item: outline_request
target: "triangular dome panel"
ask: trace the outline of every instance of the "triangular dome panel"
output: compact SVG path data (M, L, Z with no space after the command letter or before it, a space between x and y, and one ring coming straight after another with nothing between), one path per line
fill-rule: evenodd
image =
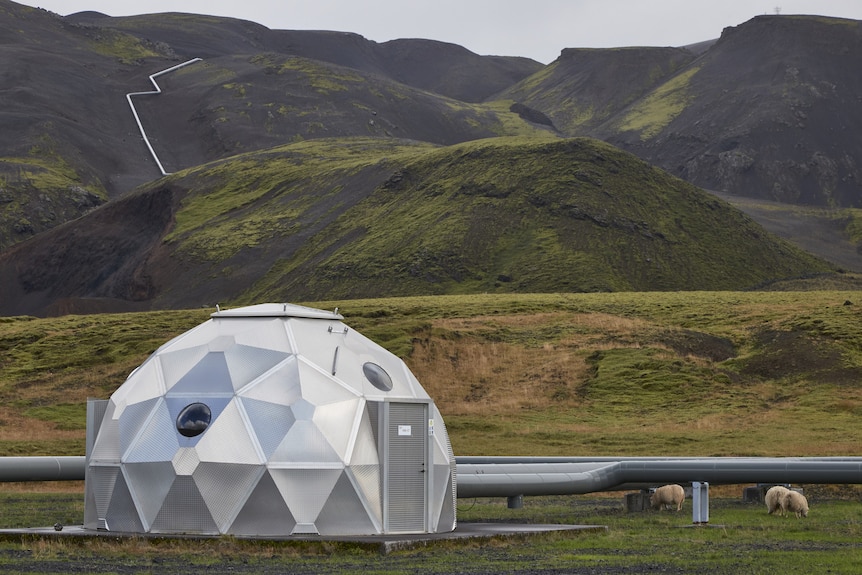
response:
M105 417L102 420L102 424L93 445L92 450L89 456L89 460L93 462L114 462L119 463L122 452L120 446L120 436L121 432L118 420L112 418L110 413L106 413Z
M235 345L227 349L224 353L234 390L239 390L286 359L290 354L283 352L241 345Z
M302 392L302 397L313 404L318 406L353 399L359 397L359 393L346 387L326 373L321 371L305 361L300 356L299 367L300 381Z
M354 480L364 498L368 512L373 513L377 521L382 525L382 489L380 468L379 465L353 465L347 469L348 474L352 474Z
M146 526L144 530L148 531L154 520L158 511L162 506L175 476L172 462L156 463L142 463L126 464L124 468L130 490L134 493L136 498L140 503L140 508L143 514L143 521Z
M291 318L286 323L287 329L292 335L296 353L304 357L308 362L326 370L331 370L335 350L345 338L343 334L344 326L338 322L323 322L313 319ZM332 331L328 331L331 326Z
M197 364L208 352L208 348L204 345L200 345L191 348L168 352L163 353L157 356L160 364L161 376L165 390L169 390Z
M179 447L175 431L172 433L165 430L175 430L174 423L171 418L164 400L159 399L151 417L140 433L123 455L122 461L125 463L170 461Z
M255 536L270 536L287 535L291 533L296 525L296 521L282 497L269 472L265 472L260 479L231 525L226 532L230 534L237 534Z
M137 511L124 477L120 473L117 477L105 519L105 525L111 531L136 533L135 532L143 532L143 526L138 515Z
M330 495L335 484L343 473L343 469L271 469L270 473L283 498L297 523L310 524L315 522L317 517Z
M365 506L346 472L338 480L315 522L316 527L321 535L368 535L377 534L382 531L382 524L373 522L373 516Z
M291 405L302 398L301 392L300 379L297 356L289 356L274 370L253 384L239 391L240 396L287 406Z
M457 521L456 514L455 496L444 496L442 500L432 499L432 502L437 502L440 506L436 521L432 520L431 530L435 531L451 531L455 529ZM454 493L454 486L451 474L447 483L443 491L444 495Z
M212 516L219 528L220 532L226 531L265 470L264 465L242 465L223 463L208 463L202 462L198 467L193 476L203 498Z
M355 433L354 426L358 427L360 411L360 400L356 398L351 400L328 404L316 408L312 420L343 461L348 459L348 450L351 446L351 439Z
M363 410L363 412L353 446L353 450L346 462L350 465L377 465L379 461L378 449L375 436L367 410Z
M249 464L262 464L263 460L259 453L240 412L236 399L233 399L224 409L201 436L195 448L202 462L231 463L244 465Z
M159 397L165 393L165 387L160 362L157 357L147 361L131 373L127 379L117 390L112 397L114 403L122 409L127 405L135 404Z
M88 489L95 493L94 502L96 506L95 515L99 518L105 518L112 497L117 478L120 474L121 468L118 466L91 466L86 477Z
M157 405L161 402L161 398L156 398L139 403L127 405L119 418L118 423L120 445L120 453L124 453L129 449L137 434L143 427Z
M295 464L300 463L311 466L330 463L343 464L342 459L328 442L323 434L310 420L297 420L290 429L285 437L270 458L270 463L286 463Z
M233 393L234 389L224 352L210 352L205 355L184 375L172 386L168 386L167 396L218 393Z
M180 532L200 534L218 534L218 527L212 517L201 494L192 477L176 477L151 527L151 532L159 533Z
M265 461L269 459L283 440L296 419L290 407L243 397L239 397L242 405L248 415L248 420L252 426L255 437L262 451Z

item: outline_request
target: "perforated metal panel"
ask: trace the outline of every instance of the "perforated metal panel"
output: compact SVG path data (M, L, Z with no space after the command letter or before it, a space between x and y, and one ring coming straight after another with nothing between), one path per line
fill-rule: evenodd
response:
M87 415L85 455L89 458L94 446L96 437L98 430L101 425L109 406L109 400L104 400L88 399L87 404Z
M264 470L262 467L253 465L240 465L224 463L200 463L194 475L195 482L214 520L219 527L221 532L225 532L244 502L259 480Z
M386 530L390 532L426 532L427 470L427 405L422 403L394 403L388 403L388 416L387 435L388 453L385 461L386 475Z
M118 474L111 497L111 500L107 512L103 522L105 527L115 531L128 532L138 532L144 528L138 515L130 492L122 474Z
M180 532L202 534L218 534L218 528L193 478L186 476L177 476L174 481L153 523L151 532Z
M318 515L315 525L321 535L356 535L379 532L381 526L374 522L374 515L357 492L356 487L350 479L350 474L346 472L339 478L325 504Z
M227 533L246 535L283 535L292 532L296 525L296 522L269 473L265 472L229 529Z
M142 514L141 520L147 531L155 519L171 487L175 475L174 466L171 462L155 463L149 463L125 464L124 470L129 488L135 492L138 504Z

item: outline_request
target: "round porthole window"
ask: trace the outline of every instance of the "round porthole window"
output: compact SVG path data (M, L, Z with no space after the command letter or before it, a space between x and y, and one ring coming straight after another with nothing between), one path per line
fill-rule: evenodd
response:
M385 392L391 391L393 385L390 375L380 366L371 362L366 362L363 366L363 372L365 376L373 386Z
M212 416L210 408L206 405L202 403L192 403L184 408L177 417L176 424L177 429L180 434L186 437L196 437L205 431L211 422Z

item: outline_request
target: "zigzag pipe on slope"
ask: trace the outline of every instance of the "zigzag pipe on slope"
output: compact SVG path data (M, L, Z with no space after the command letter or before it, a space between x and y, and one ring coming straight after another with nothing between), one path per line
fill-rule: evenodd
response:
M127 93L126 97L142 137L154 160L162 175L168 175L153 148L146 133L132 100L132 96L149 95L154 95L161 94L162 90L155 80L155 77L169 73L183 67L201 60L201 58L195 58L182 63L148 76L155 89L154 91Z

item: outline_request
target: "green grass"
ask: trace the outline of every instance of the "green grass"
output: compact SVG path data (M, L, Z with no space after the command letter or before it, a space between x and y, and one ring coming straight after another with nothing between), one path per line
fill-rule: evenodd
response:
M816 291L812 292L697 292L438 296L317 302L310 305L326 309L339 307L349 325L403 357L442 411L458 455L855 455L862 438L857 421L862 411L862 324L860 291ZM141 362L161 344L206 320L213 309L182 311L37 318L3 318L0 327L0 454L82 455L84 406L88 397L107 398ZM793 442L775 440L792 432Z
M734 574L744 572L771 573L857 573L862 565L862 522L858 510L858 497L819 498L812 490L810 517L803 519L769 516L762 504L744 503L738 493L711 498L710 526L692 527L689 500L681 512L625 512L622 495L525 498L522 509L508 509L502 499L459 500L459 523L510 521L528 523L570 524L606 526L605 531L572 531L471 540L443 540L396 550L382 556L376 545L344 542L282 542L238 540L228 537L189 541L166 538L96 539L0 537L0 567L18 572L83 569L89 572L115 571L118 566L137 572L163 572L205 567L211 573L249 573L265 571L300 573L454 573L611 572L643 573L650 572ZM81 493L27 492L12 491L0 494L0 505L4 511L0 528L80 524L83 505Z

